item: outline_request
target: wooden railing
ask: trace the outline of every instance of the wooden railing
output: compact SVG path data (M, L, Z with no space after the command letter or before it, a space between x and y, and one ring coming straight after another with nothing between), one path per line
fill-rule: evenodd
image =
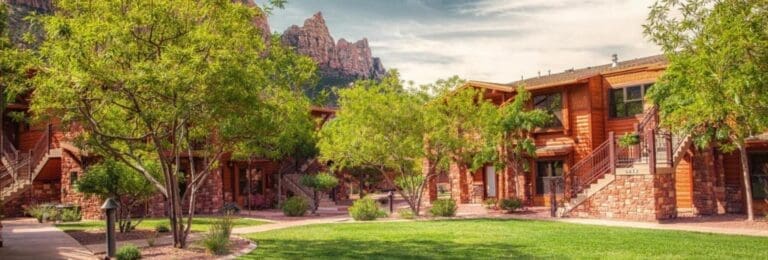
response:
M47 124L43 133L38 141L29 152L30 164L33 169L41 162L44 157L52 147L52 124Z
M3 154L9 162L13 161L17 161L19 158L19 153L18 151L13 144L4 134L0 134L0 148Z
M608 139L594 150L592 153L574 165L565 175L566 183L566 197L571 198L585 189L609 172L614 172L616 163L616 153L615 149L616 145L614 133L611 132Z

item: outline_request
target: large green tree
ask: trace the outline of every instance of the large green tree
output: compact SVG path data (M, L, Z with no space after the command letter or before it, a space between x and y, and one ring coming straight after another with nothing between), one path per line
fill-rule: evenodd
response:
M662 126L691 135L698 146L718 145L724 152L738 150L741 160L747 210L749 220L753 219L753 211L748 159L745 142L748 137L765 132L768 128L768 1L760 0L659 0L651 7L647 22L644 26L645 33L652 41L660 46L669 60L669 65L665 73L650 91L649 99L659 106Z
M55 2L56 14L39 19L46 33L44 42L40 46L40 67L34 79L35 87L31 110L39 119L52 114L67 124L74 123L82 129L81 139L85 145L123 163L143 175L166 197L175 247L185 247L195 209L195 195L208 176L219 168L219 161L225 153L245 154L270 152L249 147L286 140L275 136L280 122L275 115L286 110L279 100L299 106L302 102L294 103L293 88L309 78L312 73L301 73L308 69L305 58L297 63L291 58L286 60L278 44L267 45L262 33L253 23L265 13L248 1L215 0L95 1L61 0ZM158 164L163 177L154 176L148 166ZM183 201L189 206L189 212L184 226Z
M421 193L418 187L423 184L423 176L421 172L424 145L423 141L424 133L422 102L414 92L404 87L396 71L392 71L388 76L379 82L370 80L358 81L350 88L338 90L340 109L333 120L320 130L320 139L318 145L322 159L332 161L334 169L365 168L374 169L390 183L398 186L398 191L417 215Z

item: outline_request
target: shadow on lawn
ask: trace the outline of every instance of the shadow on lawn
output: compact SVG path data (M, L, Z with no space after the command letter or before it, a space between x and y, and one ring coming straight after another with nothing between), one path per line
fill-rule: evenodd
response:
M456 243L445 241L423 240L377 241L339 239L319 241L315 240L302 240L262 239L255 242L259 245L256 250L242 258L247 259L277 258L284 259L413 259L484 259L507 258L534 258L534 256L520 251L522 246L513 244L489 242L485 243ZM559 254L544 256L555 258L566 258L568 255ZM535 257L539 258L544 257L540 255Z

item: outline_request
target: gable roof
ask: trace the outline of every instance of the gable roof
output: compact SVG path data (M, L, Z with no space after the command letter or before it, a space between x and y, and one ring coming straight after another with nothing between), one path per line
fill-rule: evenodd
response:
M470 81L469 84L474 86L502 90L513 90L518 86L522 84L528 89L538 89L553 86L577 83L581 81L595 76L644 67L659 66L666 66L667 60L664 55L656 55L618 62L615 67L610 64L606 64L576 69L570 69L560 73L524 79L504 84L478 81Z

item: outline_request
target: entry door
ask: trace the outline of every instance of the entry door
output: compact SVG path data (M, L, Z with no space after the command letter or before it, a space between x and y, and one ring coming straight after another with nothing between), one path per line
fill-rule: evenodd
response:
M544 192L546 183L544 177L563 176L563 160L541 160L536 162L536 171L535 190L534 205L541 206L549 206L549 196Z
M496 187L497 189L495 168L492 166L486 166L485 169L485 179L486 197L496 197L497 193L496 189Z

